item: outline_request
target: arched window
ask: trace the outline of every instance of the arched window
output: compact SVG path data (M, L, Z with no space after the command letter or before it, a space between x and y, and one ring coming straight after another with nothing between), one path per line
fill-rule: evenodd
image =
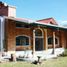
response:
M17 37L16 38L16 46L25 46L29 45L29 37L23 36L19 36Z
M48 45L54 44L53 43L53 37L48 37ZM59 41L58 37L55 37L55 44L59 45L57 44L59 44Z
M40 29L36 29L35 34L35 36L42 36L42 31Z

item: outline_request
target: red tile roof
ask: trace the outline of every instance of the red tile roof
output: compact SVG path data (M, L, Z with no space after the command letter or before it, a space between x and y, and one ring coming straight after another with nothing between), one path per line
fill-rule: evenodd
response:
M47 18L45 19L37 20L37 22L40 22L49 24L58 25L56 21L52 18Z

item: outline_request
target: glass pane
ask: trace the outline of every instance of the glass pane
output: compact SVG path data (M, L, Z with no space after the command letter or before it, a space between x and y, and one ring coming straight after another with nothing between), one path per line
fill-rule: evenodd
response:
M38 29L35 31L35 36L42 36L42 31Z
M43 38L35 38L35 50L38 51L43 50Z
M16 39L16 44L17 46L20 45L20 40L18 36Z
M52 44L53 41L52 37L50 38L48 38L48 44Z
M53 44L53 39L54 38L50 37L48 39L48 45ZM55 44L58 44L58 40L59 39L55 38Z
M55 38L55 44L58 44L58 40L59 39Z
M23 24L19 22L20 23L16 23L16 27L24 28L28 28L31 27L27 24Z
M16 45L29 45L29 38L24 36L20 36L16 38Z

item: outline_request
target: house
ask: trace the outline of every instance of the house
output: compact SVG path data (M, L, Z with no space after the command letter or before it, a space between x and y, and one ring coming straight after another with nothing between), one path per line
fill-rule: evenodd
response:
M24 51L30 51L26 53L28 54L29 53L30 53L34 55L35 53L38 57L38 55L42 55L42 53L48 54L52 54L50 53L54 54L57 53L55 54L59 53L59 54L64 51L62 50L65 48L67 48L67 29L66 27L62 27L58 25L56 21L55 22L54 18L49 18L38 20L36 21L24 18L16 18L16 8L14 6L10 6L4 3L0 2L0 50L1 52L5 52L10 53L8 54L15 53L15 51L17 55L24 54Z

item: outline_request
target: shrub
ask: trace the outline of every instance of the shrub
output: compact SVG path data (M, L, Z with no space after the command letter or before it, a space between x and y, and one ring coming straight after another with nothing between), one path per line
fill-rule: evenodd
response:
M60 55L64 57L67 56L67 49L65 49L63 53L63 54Z

